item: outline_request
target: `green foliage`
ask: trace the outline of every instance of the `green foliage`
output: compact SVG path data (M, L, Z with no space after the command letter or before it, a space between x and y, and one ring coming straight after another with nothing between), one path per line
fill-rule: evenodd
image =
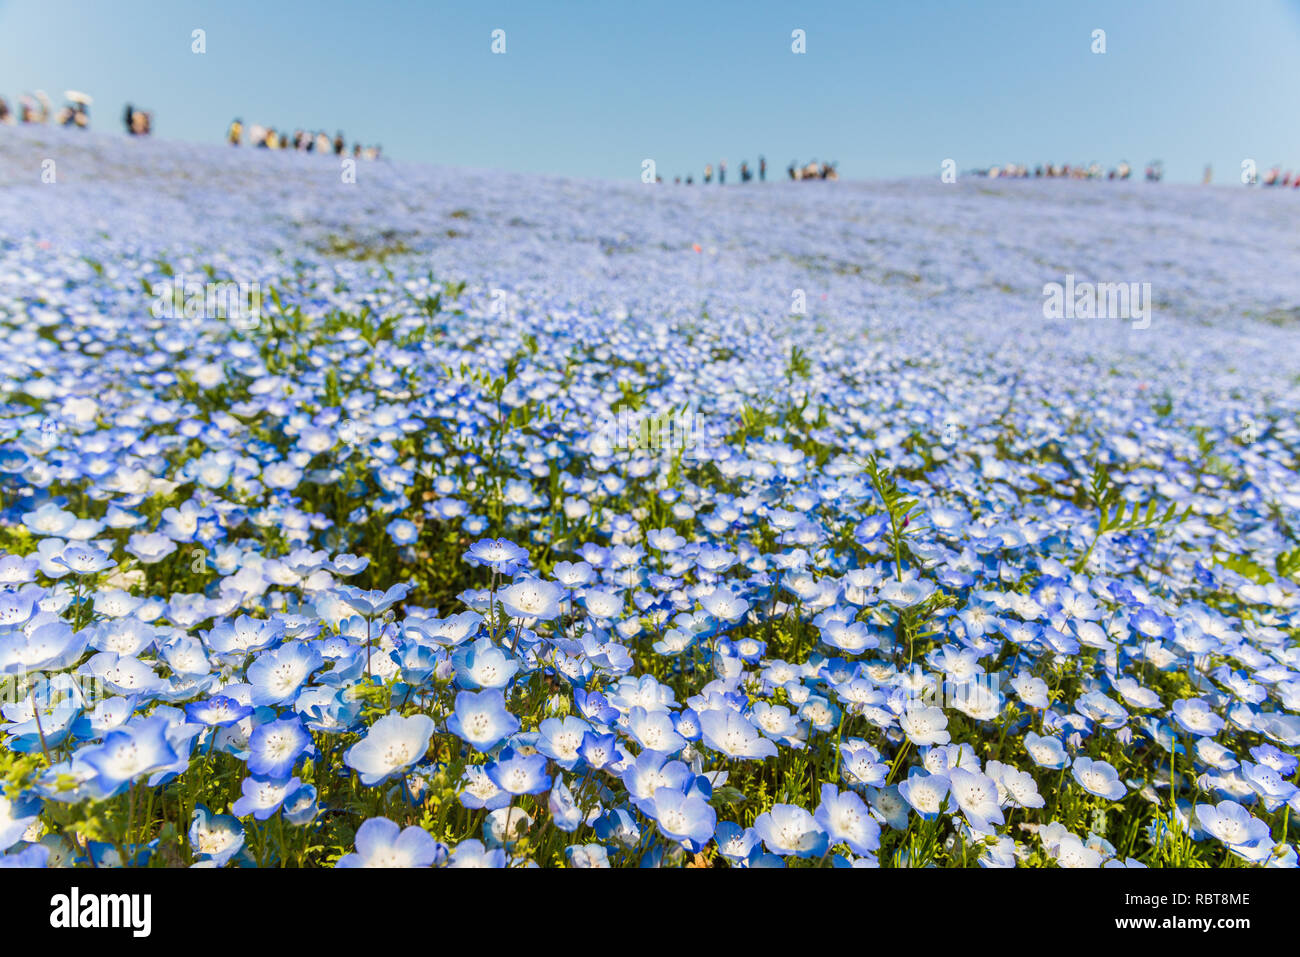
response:
M1087 491L1088 499L1098 511L1097 530L1090 545L1073 567L1076 572L1082 572L1098 542L1107 534L1157 528L1186 520L1192 513L1190 508L1180 511L1175 503L1171 503L1162 512L1154 499L1147 502L1145 508L1139 503L1125 503L1118 487L1112 482L1108 468L1099 462L1094 468Z

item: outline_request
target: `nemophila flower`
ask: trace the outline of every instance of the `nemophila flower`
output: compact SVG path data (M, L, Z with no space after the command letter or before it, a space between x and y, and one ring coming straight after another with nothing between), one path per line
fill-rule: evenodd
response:
M488 813L484 820L482 830L486 844L491 847L509 848L527 835L534 823L534 818L521 808L508 806Z
M76 544L69 544L54 561L62 565L75 575L93 575L117 566L107 553L97 548Z
M385 526L385 530L394 543L398 545L408 545L414 543L419 537L418 527L412 522L406 519L395 518Z
M617 744L617 735L613 733L605 734L599 734L594 731L584 733L579 752L582 761L595 770L603 770L618 759Z
M252 685L252 701L254 705L282 705L292 700L306 681L324 662L320 652L312 645L300 642L291 642L276 649L263 652L248 666L247 673L248 682Z
M1094 760L1088 757L1080 755L1074 759L1071 773L1075 780L1089 793L1115 801L1122 799L1127 790L1123 782L1118 779L1118 774L1115 768L1106 762Z
M285 638L285 628L283 622L276 619L261 620L242 615L233 621L219 621L204 637L209 648L219 654L241 655L259 652L275 646Z
M506 709L504 695L498 690L487 690L477 693L466 691L459 692L455 699L454 712L447 719L447 729L480 752L487 752L520 728L520 720Z
M720 620L733 623L739 621L749 609L749 603L743 598L724 587L720 587L701 597L700 601L703 608L711 615Z
M1251 747L1250 754L1258 763L1272 768L1284 777L1293 776L1300 764L1300 757L1283 752L1269 744L1262 744Z
M584 561L576 562L561 561L554 564L552 571L553 576L559 584L568 589L575 589L589 584L595 580L594 570L590 564Z
M338 592L343 602L363 616L372 617L381 614L406 597L411 587L403 582L390 587L386 591L361 589L350 586L339 586Z
M310 687L301 690L294 702L294 710L298 712L309 730L327 733L339 733L353 728L363 708L359 700L349 699L349 691L328 686Z
M898 785L898 794L925 820L932 820L948 806L949 779L947 773L928 773L919 768L912 768L907 779Z
M1037 783L1033 776L1010 765L992 760L986 763L985 773L997 784L1000 803L1005 805L1009 803L1016 807L1031 808L1043 807L1045 802L1038 790Z
M908 710L898 717L899 725L912 743L919 746L939 744L947 744L952 738L947 729L947 719L942 710L936 707L920 707Z
M935 586L929 582L917 579L909 580L891 580L882 585L879 592L880 598L897 608L908 608L919 604L931 596L935 590Z
M850 742L840 745L840 759L842 772L847 783L859 786L878 786L884 784L889 770L887 765L880 762L880 755L875 749L865 745L857 746Z
M1075 703L1076 711L1105 728L1116 729L1124 726L1128 718L1128 713L1117 703L1100 692L1094 691L1081 696Z
M40 869L48 866L51 855L50 849L40 844L30 844L8 853L0 854L0 868Z
M483 809L492 810L509 805L513 796L499 788L488 775L484 765L468 765L465 769L464 776L461 782L460 803L469 810Z
M231 813L237 817L251 816L260 821L266 820L279 811L286 798L300 787L301 783L297 777L284 781L268 781L251 776L245 778L241 784L242 796L231 805Z
M671 787L662 787L655 790L649 813L656 821L661 832L669 839L687 844L691 850L700 850L713 836L716 823L716 813L704 797L696 793L686 793Z
M752 721L759 731L765 736L777 742L784 741L794 747L803 747L802 742L794 740L801 730L798 720L786 707L779 705L774 706L764 702L755 702L752 713Z
M1030 707L1044 709L1050 707L1049 689L1045 681L1025 672L1021 672L1014 677L1011 683L1013 688L1022 702Z
M586 589L582 592L581 599L582 605L593 618L608 622L622 614L624 603L620 597L607 591L595 589Z
M974 830L986 833L991 832L994 826L1004 822L998 785L991 777L976 770L959 767L948 770L949 793Z
M303 784L292 790L284 800L282 806L282 813L284 818L290 825L300 826L310 824L316 817L320 810L317 801L317 789L312 784Z
M473 565L486 566L499 575L509 576L514 574L521 565L526 565L528 561L528 552L505 539L484 539L475 543L464 555L464 560Z
M433 719L427 715L419 714L403 717L399 712L391 712L375 721L362 740L347 750L344 759L344 764L358 772L363 785L372 786L396 774L403 774L425 755L435 727Z
M628 849L639 847L642 840L641 829L632 813L627 808L614 808L607 811L597 818L592 827L602 842L621 844Z
M327 568L334 573L346 577L350 577L359 573L369 566L370 560L368 556L358 556L350 554L340 554L335 556L333 560L328 563Z
M478 839L470 839L461 842L453 850L446 866L453 868L504 868L508 864L505 850L499 847L488 850Z
M1249 811L1237 802L1228 800L1215 805L1207 804L1195 804L1196 822L1205 832L1226 845L1235 852L1246 851L1239 856L1247 856L1256 845L1267 841L1270 852L1272 847L1271 831L1267 823L1251 815Z
M742 828L733 822L724 821L717 824L714 838L720 855L733 864L743 863L762 840L753 828Z
M242 849L245 838L244 830L237 818L227 815L213 815L205 805L199 803L193 811L188 836L191 849L200 861L216 867L224 866Z
M132 533L125 549L142 563L147 565L159 562L176 551L176 542L161 533Z
M628 730L630 735L642 748L667 754L676 754L686 743L686 739L676 731L672 717L668 712L660 711L648 712L640 706L631 708L628 718Z
M1128 677L1121 677L1115 683L1115 688L1130 706L1138 709L1147 710L1159 708L1161 704L1159 696L1153 691L1144 687L1135 679Z
M1049 853L1057 862L1060 867L1067 868L1097 868L1102 866L1103 856L1099 851L1086 845L1074 834L1066 833L1060 837Z
M1129 626L1136 634L1148 639L1173 640L1175 629L1174 622L1168 616L1161 614L1150 608L1142 608L1129 618Z
M566 770L572 770L581 759L581 750L585 736L591 732L591 725L577 717L567 716L563 718L548 718L539 723L537 747L540 752L555 761Z
M769 851L777 855L804 858L821 857L826 851L829 837L808 811L796 805L776 804L770 810L759 814L755 820L753 828Z
M1057 737L1050 735L1041 736L1031 731L1026 733L1023 744L1031 760L1040 767L1052 769L1060 769L1070 765L1070 759L1064 748L1062 741Z
M22 515L22 523L32 535L62 537L77 523L77 516L73 513L65 510L52 502L47 502L39 507Z
M764 737L754 725L742 715L728 708L718 710L706 710L699 713L702 744L730 758L760 760L778 755L777 748L771 741Z
M420 868L431 867L446 856L448 850L422 828L414 825L402 829L395 822L383 817L375 817L367 820L358 828L354 840L356 851L339 859L336 866L342 868Z
M1300 795L1300 788L1284 779L1276 769L1268 765L1249 762L1242 762L1240 766L1242 776L1250 787L1260 796L1266 810L1270 812Z
M311 745L311 737L298 717L294 715L258 725L249 737L247 764L248 770L254 775L275 780L282 780L291 776L294 766Z
M547 805L551 820L558 829L567 833L572 833L583 824L586 816L582 807L580 807L572 792L562 779L557 778L548 795Z
M487 775L499 788L511 795L538 794L550 789L551 778L547 771L547 758L542 754L522 755L506 747L498 756L496 761L489 763L486 768Z
M0 852L6 851L23 838L24 834L39 817L43 804L36 795L28 794L11 799L0 792Z
M1225 723L1222 717L1215 713L1208 703L1202 699L1194 698L1190 699L1180 699L1174 702L1170 710L1173 718L1182 729L1196 735L1214 736L1223 728Z
M498 596L508 615L513 618L549 621L559 617L561 613L561 602L564 596L562 590L552 583L539 579L525 579L516 582L501 591Z
M106 735L101 745L85 748L77 753L77 759L97 772L99 788L106 793L110 793L144 775L160 769L177 761L178 756L167 738L167 721L159 717L134 719Z
M22 629L5 634L0 634L0 674L12 675L55 670L69 667L81 657L87 646L89 631L77 632L65 622L50 615L38 613L31 616ZM148 669L142 665L138 671L142 689L151 683L143 676ZM118 658L100 660L100 665L106 668Z
M586 844L584 845L572 845L566 848L564 854L571 867L583 869L592 868L607 868L611 866L606 848L599 844Z
M470 645L460 647L452 656L452 664L455 669L457 683L462 687L473 689L505 689L519 669L521 665L505 650L494 644L486 635Z
M408 618L404 626L408 633L413 632L419 637L446 647L452 647L460 644L477 633L483 620L482 616L472 610L445 618L416 620Z
M643 813L647 813L658 788L669 787L685 792L692 784L693 776L688 766L681 761L671 760L669 755L653 751L643 751L622 773L621 778L630 798Z
M823 784L821 791L821 801L814 815L815 821L826 833L831 844L846 843L854 854L864 855L872 853L880 847L880 827L861 798L851 791L839 791L833 784Z

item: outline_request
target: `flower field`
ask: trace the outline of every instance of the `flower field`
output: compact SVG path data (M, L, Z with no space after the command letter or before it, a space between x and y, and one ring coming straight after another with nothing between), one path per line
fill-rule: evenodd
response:
M346 184L329 158L0 129L0 781L0 865L23 867L669 867L1296 867L1300 810L1300 291L1299 197L1239 189L1058 181L771 184L708 190L373 163ZM1042 287L1070 276L1151 283L1152 321L1044 318Z

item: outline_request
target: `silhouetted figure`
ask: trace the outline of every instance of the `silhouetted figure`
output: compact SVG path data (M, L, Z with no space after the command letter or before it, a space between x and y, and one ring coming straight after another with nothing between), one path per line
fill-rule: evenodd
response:
M760 154L759 161L759 176L760 182L764 182L765 180L767 164L764 157Z

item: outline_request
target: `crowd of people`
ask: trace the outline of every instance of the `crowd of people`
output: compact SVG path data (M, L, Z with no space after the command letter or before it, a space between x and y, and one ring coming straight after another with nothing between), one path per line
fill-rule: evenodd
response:
M49 97L44 91L38 90L33 93L25 93L17 99L17 112L13 111L5 99L0 96L0 124L12 125L16 123L31 124L47 124L52 118L57 125L85 129L89 128L89 107L93 100L86 94L73 90L65 91L65 103L57 112L53 111Z
M1013 163L974 171L975 174L994 178L1061 178L1087 180L1129 180L1133 174L1133 168L1125 160L1106 172L1099 163L1068 165L1049 164L1036 166L1031 173L1028 166ZM1164 176L1163 164L1158 159L1145 166L1146 181L1159 182Z
M814 179L837 180L836 163L820 164L814 161L804 166L795 161L787 167L787 174L791 180L810 180ZM760 182L766 181L767 165L765 158L759 155L756 169L750 166L747 160L741 162L739 169L740 182L748 183L756 176ZM719 185L726 185L727 161L722 158L716 168L716 180ZM710 163L705 165L702 178L703 184L711 184L715 178L715 167ZM694 178L689 173L684 179L679 175L674 178L674 184L694 185ZM662 177L656 177L656 181L662 181Z
M246 141L250 146L275 150L281 149L312 153L331 154L342 156L347 153L344 135L340 130L332 139L325 131L305 131L297 128L292 134L256 124L245 127L241 119L236 118L229 126L227 132L227 142L233 146L241 146ZM351 155L355 158L374 160L381 158L382 145L364 146L357 141L352 148Z
M1290 170L1283 172L1281 166L1274 166L1259 177L1259 185L1270 187L1277 186L1283 187L1300 188L1300 173L1294 173Z

